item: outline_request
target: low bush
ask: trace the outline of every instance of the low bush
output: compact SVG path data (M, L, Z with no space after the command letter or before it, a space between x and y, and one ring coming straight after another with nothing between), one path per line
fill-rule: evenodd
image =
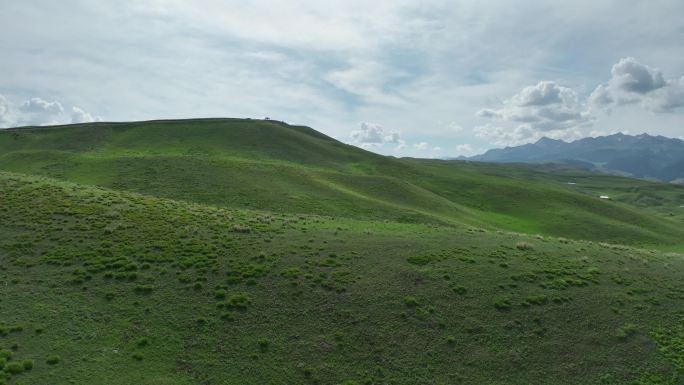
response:
M262 351L265 350L267 350L270 344L270 340L267 338L260 338L257 342L259 347Z
M3 371L11 375L14 375L22 373L24 371L24 367L22 363L20 362L9 362L4 366Z
M216 289L214 293L214 297L217 299L225 299L226 297L226 290L222 289Z
M22 365L25 371L28 371L33 369L34 365L34 361L30 359L26 359L22 361Z
M420 305L420 304L417 298L412 296L407 296L403 298L403 301L406 306L412 307L416 307Z
M223 312L220 317L222 320L229 321L233 321L235 318L234 314L231 312Z
M59 355L53 355L55 354L48 356L46 362L51 365L54 365L60 362L61 358Z
M511 309L511 303L509 298L507 297L503 297L496 299L494 302L494 307L498 310L503 311L507 311Z
M139 294L149 294L156 288L152 285L136 285L134 289L135 292Z
M635 324L629 323L624 325L617 329L616 336L619 340L623 341L634 335L638 332L638 328Z

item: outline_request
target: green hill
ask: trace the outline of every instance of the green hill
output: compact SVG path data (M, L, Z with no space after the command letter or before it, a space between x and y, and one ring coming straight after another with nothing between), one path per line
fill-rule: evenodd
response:
M676 384L684 362L682 308L684 303L683 256L600 243L441 226L220 208L0 171L0 286L0 350L3 382L14 384L326 384Z
M0 132L0 170L47 176L74 182L229 208L252 208L292 214L303 213L368 220L384 219L406 223L428 223L454 226L459 228L472 226L554 236L674 249L681 247L684 236L681 212L676 201L682 197L684 189L674 186L666 188L675 190L658 197L668 210L639 199L603 201L589 188L581 189L559 181L554 173L541 172L530 168L384 157L339 142L309 128L272 121L229 119L205 119L127 123L101 123L42 128L11 129ZM647 196L667 185L640 181L626 195ZM624 178L601 177L606 190L613 193L626 183Z

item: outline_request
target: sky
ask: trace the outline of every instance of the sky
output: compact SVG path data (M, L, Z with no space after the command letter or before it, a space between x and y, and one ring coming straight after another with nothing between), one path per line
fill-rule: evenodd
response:
M88 122L210 117L264 117L310 126L339 140L383 154L398 156L435 157L471 156L492 148L531 143L542 137L570 140L619 132L684 138L684 2L680 0L471 1L263 0L237 1L124 0L112 1L63 0L0 0L0 127Z

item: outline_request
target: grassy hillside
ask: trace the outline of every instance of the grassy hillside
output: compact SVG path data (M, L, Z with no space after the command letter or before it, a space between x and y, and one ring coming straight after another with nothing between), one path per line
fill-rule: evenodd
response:
M478 227L663 248L680 248L684 237L681 215L653 209L645 199L602 201L589 189L573 189L541 172L494 165L474 166L466 163L400 159L380 156L336 141L309 128L270 121L227 119L86 124L47 128L25 128L0 131L0 170L47 176L75 182L230 208L254 208L294 214L301 213L360 219L385 219L406 223L446 224L457 227ZM632 186L629 194L651 196L662 184ZM625 181L621 178L605 178L606 184L618 186ZM671 194L681 197L683 188Z
M326 384L676 384L684 364L682 307L684 303L683 256L600 243L463 228L219 208L10 173L0 172L0 286L0 354L5 357L3 381L13 384Z

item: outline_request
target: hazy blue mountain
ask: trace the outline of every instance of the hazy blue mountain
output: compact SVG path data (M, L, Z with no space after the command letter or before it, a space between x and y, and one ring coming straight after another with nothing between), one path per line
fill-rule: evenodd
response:
M467 160L487 162L510 163L562 163L582 168L614 174L643 178L652 178L670 182L684 180L684 141L677 139L645 134L634 136L619 133L614 135L592 138L586 138L571 142L556 140L545 137L535 143L514 147L508 147L501 149L492 149L481 155L473 156Z

